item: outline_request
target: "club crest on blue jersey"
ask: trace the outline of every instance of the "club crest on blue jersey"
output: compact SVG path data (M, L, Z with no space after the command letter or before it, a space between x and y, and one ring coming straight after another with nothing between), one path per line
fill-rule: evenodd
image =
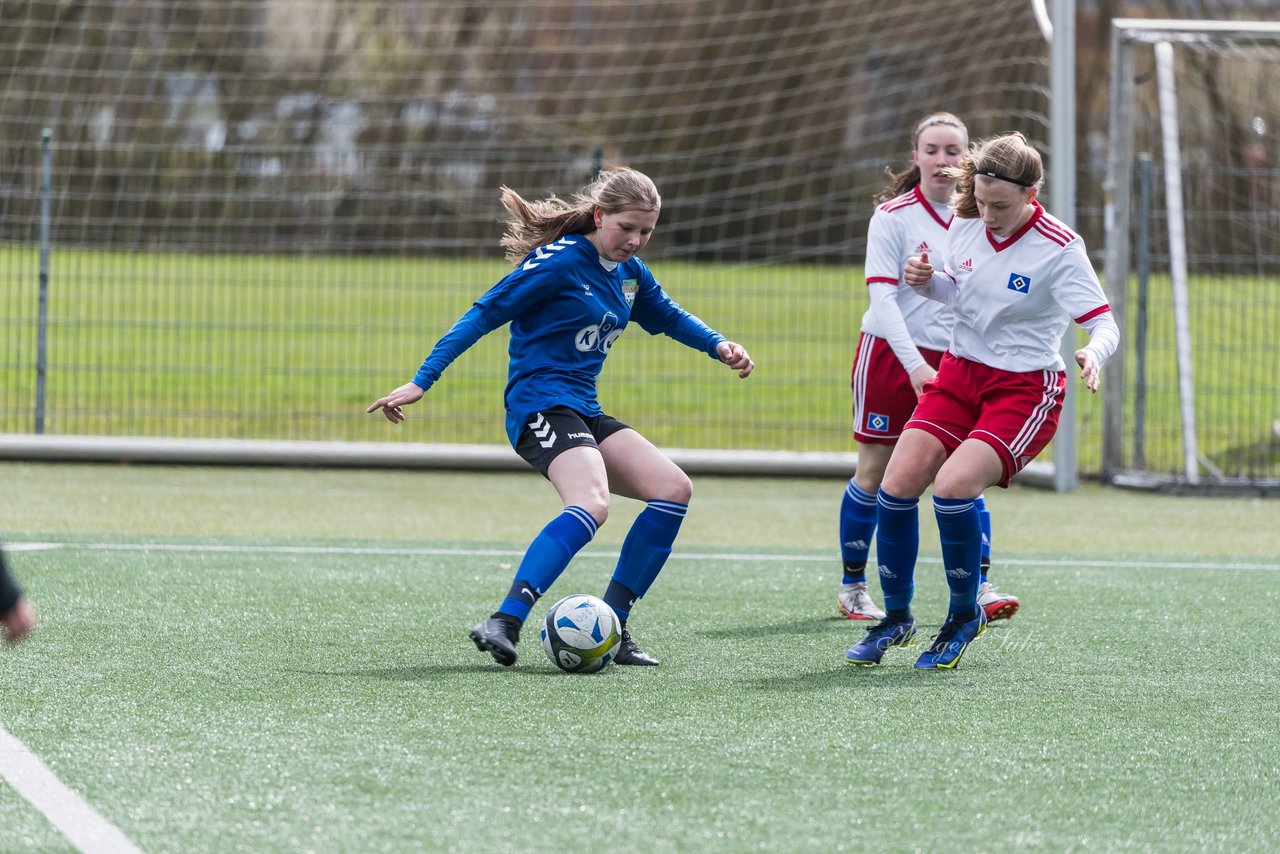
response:
M890 425L890 418L886 415L874 413L868 413L865 422L865 429L869 432L888 432Z
M1008 289L1021 293L1028 293L1031 283L1031 278L1025 275L1016 273L1011 273L1007 286Z
M622 283L622 291L627 304L629 306L633 305L637 293L639 288L637 279L624 279Z

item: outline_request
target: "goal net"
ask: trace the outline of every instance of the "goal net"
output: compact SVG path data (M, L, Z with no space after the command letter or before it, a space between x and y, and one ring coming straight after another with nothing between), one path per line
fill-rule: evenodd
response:
M665 199L662 221L645 257L674 299L753 351L761 370L746 384L683 348L634 332L620 340L601 381L602 403L667 447L851 451L847 374L866 297L861 274L866 225L887 164L904 165L917 119L938 108L962 115L975 138L1018 128L1048 153L1048 47L1029 1L841 0L674 2L667 0L435 0L32 0L2 5L0 35L0 434L33 431L38 381L44 383L42 430L55 435L500 443L505 336L493 335L459 361L398 431L363 414L366 403L409 378L438 336L508 268L501 257L500 184L534 198L581 188L601 165L624 162L653 175ZM39 330L41 132L51 129L52 235L46 325Z
M1280 66L1280 23L1116 20L1113 31L1109 185L1112 192L1106 266L1107 291L1117 305L1126 330L1122 350L1108 366L1102 472L1114 483L1183 489L1280 490L1280 387L1274 368L1280 360Z

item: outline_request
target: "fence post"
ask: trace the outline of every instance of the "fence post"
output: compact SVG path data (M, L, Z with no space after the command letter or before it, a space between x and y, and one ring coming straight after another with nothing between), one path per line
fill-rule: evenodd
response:
M1146 376L1146 344L1149 276L1150 272L1150 222L1152 207L1152 156L1144 151L1139 156L1139 200L1137 242L1138 287L1135 326L1134 430L1133 451L1133 465L1139 469L1145 468L1145 405L1147 389Z
M1076 228L1075 87L1076 0L1053 0L1051 51L1051 100L1050 109L1051 153L1049 191L1055 215L1069 228ZM1078 393L1073 388L1064 394L1058 430L1053 442L1054 488L1061 493L1077 488L1079 478L1077 404ZM1060 343L1060 352L1069 374L1074 363L1075 329L1072 323Z
M48 300L51 182L51 144L52 132L49 127L42 130L42 168L39 248L39 279L35 415L34 432L41 435L44 431L45 399L47 375Z

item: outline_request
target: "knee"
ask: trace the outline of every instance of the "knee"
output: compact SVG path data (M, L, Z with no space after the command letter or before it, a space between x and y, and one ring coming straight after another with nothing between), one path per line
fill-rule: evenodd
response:
M930 483L921 472L905 467L896 467L891 465L885 472L879 484L879 489L896 498L906 499L919 498Z
M589 513L595 520L598 527L604 525L608 518L610 506L608 490L604 489L594 490L589 496L585 496L574 503Z
M883 478L871 476L859 469L851 479L852 483L865 493L874 496L882 484Z
M858 488L867 493L874 495L881 485L884 479L888 457L877 449L883 446L859 445L858 461L852 481Z
M675 468L673 474L666 479L659 494L653 498L689 505L692 495L692 483L689 477L679 468Z
M945 466L938 474L934 484L934 495L939 498L956 499L976 498L982 492L982 488L975 485L967 473L949 470Z
M961 496L955 494L958 485L954 479L942 473L940 473L934 485L934 496L938 498L953 499Z

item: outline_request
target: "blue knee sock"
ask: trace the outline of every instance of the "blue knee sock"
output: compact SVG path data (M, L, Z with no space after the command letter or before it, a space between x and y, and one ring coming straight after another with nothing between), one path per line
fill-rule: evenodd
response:
M581 507L572 504L544 527L526 551L509 592L498 609L498 613L511 615L522 622L526 620L532 607L564 570L574 555L592 539L597 529L597 524L591 514Z
M687 504L663 500L652 500L636 518L623 543L619 559L604 599L623 621L628 619L630 610L636 601L646 594L671 553L672 545L687 511Z
M875 495L866 493L851 479L844 493L841 505L839 527L841 553L844 569L842 582L846 584L866 580L865 567L876 525L877 506Z
M933 502L939 529L943 562L950 591L949 615L964 622L977 617L977 592L980 578L981 530L978 511L972 499L948 499L935 496Z
M991 560L992 532L991 516L983 496L979 495L974 501L975 506L978 510L980 527L982 535L981 550L981 574L980 583L987 581L988 572Z
M877 499L877 526L876 541L881 585L889 618L910 620L910 605L914 590L914 573L919 547L918 499L899 499L879 489Z

